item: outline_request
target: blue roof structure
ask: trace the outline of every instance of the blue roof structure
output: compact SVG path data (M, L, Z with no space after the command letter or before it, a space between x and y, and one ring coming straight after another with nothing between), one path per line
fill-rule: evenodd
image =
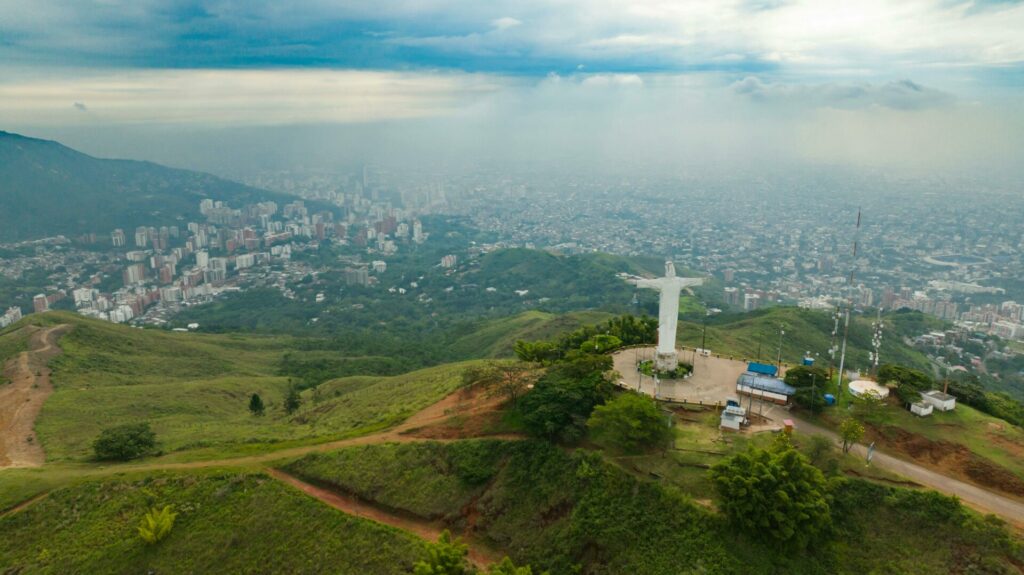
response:
M778 368L773 365L754 362L749 362L747 370L748 372L775 377L778 372Z
M768 377L760 374L749 372L745 372L738 377L737 385L744 385L752 389L775 393L790 396L794 395L796 391L795 388L774 377Z

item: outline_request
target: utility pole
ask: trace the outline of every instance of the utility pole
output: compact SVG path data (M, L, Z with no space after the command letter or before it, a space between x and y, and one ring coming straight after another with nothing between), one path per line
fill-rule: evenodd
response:
M781 377L782 367L782 363L781 359L782 353L782 346L784 333L784 325L780 323L779 335L779 339L778 354L777 363L778 373Z
M817 413L816 404L816 374L812 372L812 382L811 409L812 413Z

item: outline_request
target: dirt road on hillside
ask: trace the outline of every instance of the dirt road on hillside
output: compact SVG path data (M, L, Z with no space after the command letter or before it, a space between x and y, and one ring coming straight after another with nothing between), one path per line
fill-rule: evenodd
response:
M1020 502L974 485L960 481L906 460L898 458L876 450L871 465L893 472L917 483L945 494L958 497L966 505L982 512L996 515L1020 528L1024 528L1024 505ZM835 443L841 443L839 436L833 432L787 414L786 416L795 420L797 431L806 434L822 435L829 438ZM864 445L856 444L850 452L862 458L866 457L867 449Z
M28 350L9 360L3 368L4 377L11 383L0 385L0 468L41 466L45 460L45 454L34 432L35 421L45 401L52 391L48 361L61 352L55 340L71 327L64 324L53 327L43 328L28 326L22 329L29 331Z
M276 479L290 485L332 507L345 513L401 529L431 542L437 541L445 527L439 522L432 522L417 518L392 513L371 504L362 502L355 498L330 490L318 487L277 469L267 469L267 473ZM503 556L481 545L472 539L462 536L463 542L469 545L468 560L478 567L484 567L501 560Z

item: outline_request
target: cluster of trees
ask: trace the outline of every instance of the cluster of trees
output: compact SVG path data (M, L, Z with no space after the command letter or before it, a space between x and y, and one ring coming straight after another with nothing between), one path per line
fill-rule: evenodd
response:
M878 369L878 381L885 385L893 386L893 393L905 404L915 403L921 399L920 393L933 388L933 380L924 372L914 369L892 364L885 364Z
M733 525L753 538L769 542L775 542L802 549L827 531L831 524L830 496L827 482L823 474L792 446L787 434L780 434L773 445L766 449L752 447L713 466L711 470L711 477L720 500L719 506Z
M988 392L974 374L966 376L962 379L948 381L949 393L957 397L957 401L968 405L988 414L1005 420L1015 425L1024 426L1024 405L1009 395L1003 392Z
M517 341L514 348L516 355L523 361L543 363L551 363L577 353L593 353L600 354L607 353L624 346L657 342L657 319L648 316L638 317L626 314L613 318L602 324L582 327L566 334L555 340L543 340L531 342Z
M815 366L799 366L788 369L783 381L797 390L793 400L797 405L815 412L825 406L824 391L829 380L827 371L823 368Z

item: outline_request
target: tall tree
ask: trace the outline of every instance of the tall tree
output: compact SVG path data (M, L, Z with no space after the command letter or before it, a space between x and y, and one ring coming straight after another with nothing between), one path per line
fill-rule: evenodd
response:
M258 393L253 393L250 398L249 407L250 412L255 416L260 416L264 415L265 409L264 403Z
M284 403L284 408L289 415L298 410L301 405L301 396L297 387L294 384L290 385Z
M842 421L839 428L840 436L843 442L842 448L844 453L848 453L852 447L854 445L863 438L865 432L865 428L860 422L850 416Z

